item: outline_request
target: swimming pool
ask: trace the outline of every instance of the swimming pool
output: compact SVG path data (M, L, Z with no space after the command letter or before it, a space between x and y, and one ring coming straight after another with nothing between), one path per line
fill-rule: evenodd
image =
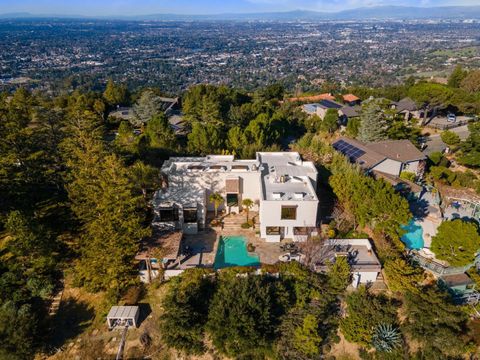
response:
M214 263L214 268L218 269L235 266L259 266L260 263L258 255L254 255L247 252L247 239L243 236L226 236L220 238L218 247Z
M401 237L402 242L405 244L408 249L412 249L416 250L424 247L423 230L422 226L412 219L407 225L402 225L401 228L407 232Z

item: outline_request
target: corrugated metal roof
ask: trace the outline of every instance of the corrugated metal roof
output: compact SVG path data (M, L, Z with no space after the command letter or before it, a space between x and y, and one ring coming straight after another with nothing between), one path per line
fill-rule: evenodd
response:
M112 306L107 316L107 319L134 319L138 313L139 311L139 307L137 306Z

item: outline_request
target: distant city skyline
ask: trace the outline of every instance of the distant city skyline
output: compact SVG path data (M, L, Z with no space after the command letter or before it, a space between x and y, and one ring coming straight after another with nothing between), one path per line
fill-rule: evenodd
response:
M398 6L420 6L425 7L471 5L480 5L480 0L371 0L167 0L60 0L0 0L0 14L24 12L35 14L102 16L117 15L143 15L164 13L187 14L210 14L233 13L270 12L298 10L309 10L325 12L332 12L362 7L385 6L393 5Z

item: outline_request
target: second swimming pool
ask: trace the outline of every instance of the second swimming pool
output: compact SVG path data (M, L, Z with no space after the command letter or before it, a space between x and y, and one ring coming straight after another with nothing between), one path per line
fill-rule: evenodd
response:
M418 250L424 247L423 230L422 226L412 219L407 225L402 225L401 228L407 232L401 237L402 242L405 244L408 249Z

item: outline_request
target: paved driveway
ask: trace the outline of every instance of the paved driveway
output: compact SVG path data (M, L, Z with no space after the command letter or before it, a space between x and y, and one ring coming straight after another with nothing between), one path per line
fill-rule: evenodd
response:
M427 148L423 151L427 156L434 152L443 152L447 146L441 139L440 134L434 134L436 135L431 135L426 139ZM457 133L462 140L464 140L468 137L469 133L468 126L466 125L455 128L449 130L456 133Z

